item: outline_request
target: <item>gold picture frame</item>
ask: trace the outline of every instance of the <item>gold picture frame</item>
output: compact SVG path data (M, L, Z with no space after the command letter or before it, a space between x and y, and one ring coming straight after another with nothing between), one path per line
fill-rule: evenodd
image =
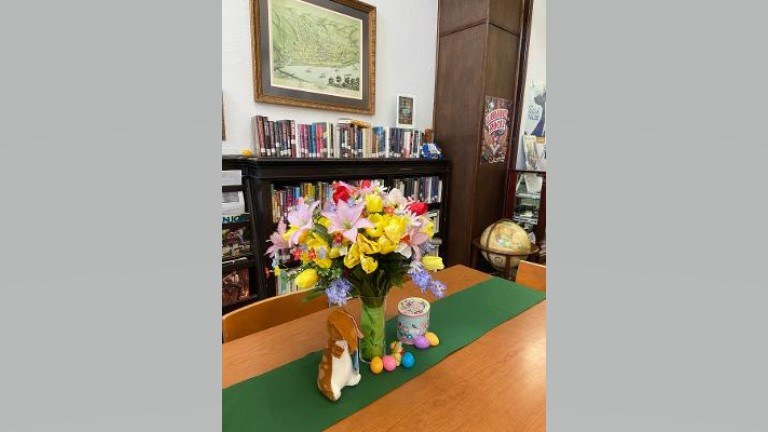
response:
M254 88L254 99L259 102L365 114L371 115L375 113L375 75L376 7L357 0L251 0L251 22ZM328 28L339 27L339 32L329 32L324 30ZM322 27L324 31L313 31Z

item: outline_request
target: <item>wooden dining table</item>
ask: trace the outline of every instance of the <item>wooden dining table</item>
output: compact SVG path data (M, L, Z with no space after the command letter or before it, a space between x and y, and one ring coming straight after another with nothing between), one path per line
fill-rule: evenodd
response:
M546 301L542 301L526 311L503 323L463 348L453 353L423 373L327 429L331 431L364 431L369 432L407 430L438 431L544 431L546 424ZM325 348L327 336L325 323L330 309L313 313L294 320L224 344L222 348L222 383L223 389ZM484 273L459 265L440 271L435 277L447 284L446 297L492 277ZM402 298L424 295L411 281L399 288L393 288L388 295L387 319L397 315L396 305ZM359 317L360 305L358 300L353 300L346 307Z

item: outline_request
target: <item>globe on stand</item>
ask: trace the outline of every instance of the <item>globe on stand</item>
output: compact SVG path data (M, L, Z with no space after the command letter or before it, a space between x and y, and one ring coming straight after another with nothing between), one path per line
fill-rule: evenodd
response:
M517 268L519 264L520 260L535 252L538 248L531 244L528 234L524 229L509 219L503 219L494 223L484 230L479 240L478 246L483 256L494 268L507 276L511 269Z

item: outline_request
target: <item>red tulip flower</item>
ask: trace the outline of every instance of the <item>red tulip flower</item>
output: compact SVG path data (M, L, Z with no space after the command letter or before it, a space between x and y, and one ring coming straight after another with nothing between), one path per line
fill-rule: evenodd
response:
M417 201L409 204L406 208L416 215L422 215L426 213L427 209L427 204L423 202L419 202Z

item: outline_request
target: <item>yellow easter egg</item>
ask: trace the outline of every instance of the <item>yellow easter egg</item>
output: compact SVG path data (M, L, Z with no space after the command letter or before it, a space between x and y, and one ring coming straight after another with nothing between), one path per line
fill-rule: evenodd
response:
M431 332L426 332L425 337L429 342L430 346L435 346L439 345L439 339L436 334L435 334Z
M370 363L370 369L372 373L377 374L381 373L383 369L383 362L381 358L377 356L376 356L374 357L373 357Z
M243 157L249 157L253 156L253 152L251 150L247 149L243 149L241 153Z

